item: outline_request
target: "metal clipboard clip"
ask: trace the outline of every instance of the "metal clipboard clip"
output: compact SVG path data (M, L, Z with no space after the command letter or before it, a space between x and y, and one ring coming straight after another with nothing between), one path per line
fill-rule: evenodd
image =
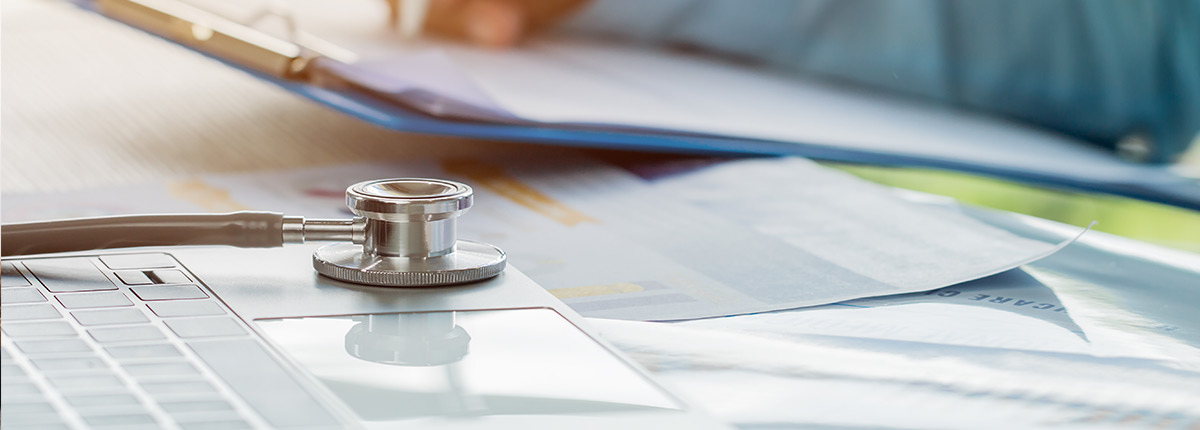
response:
M238 67L267 75L271 78L301 83L369 99L375 103L384 103L417 114L449 120L475 121L482 118L488 121L506 123L523 123L510 114L477 107L455 99L420 89L410 90L400 95L374 89L342 76L343 65L354 65L358 56L353 52L318 38L301 30L289 9L277 0L258 3L266 6L256 10L241 21L212 12L179 0L91 0L90 7L102 15L164 38ZM265 32L261 24L272 18L282 20L284 32Z
M357 59L354 53L300 30L289 10L279 2L271 2L243 23L176 0L95 0L94 4L97 11L109 17L168 39L209 55L274 77L293 80L308 80L310 67L317 58L325 58L349 64ZM271 17L282 19L287 29L286 37L279 37L258 29L253 26Z

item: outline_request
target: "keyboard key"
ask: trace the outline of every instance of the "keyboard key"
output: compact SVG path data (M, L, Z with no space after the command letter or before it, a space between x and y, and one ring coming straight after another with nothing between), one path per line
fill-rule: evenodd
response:
M257 341L250 339L234 339L230 340L200 341L189 342L189 347L227 384L274 427L306 427L335 426L337 422L307 391L293 379L290 373L279 365L275 360Z
M135 295L142 300L148 301L165 300L192 299L196 299L207 298L208 296L205 292L195 285L181 285L177 286L157 286L135 287L131 288Z
M170 413L170 418L174 419L176 423L184 424L185 423L215 423L238 422L242 419L238 412L232 411L209 411L207 412L186 412Z
M4 262L0 264L0 286L5 287L9 287L30 286L31 284L17 269L12 263Z
M232 411L234 407L224 400L179 400L177 401L167 401L159 402L160 408L169 413L211 412L212 411Z
M0 366L0 376L4 377L0 379L10 379L15 381L14 377L23 377L27 376L25 372L16 364L5 364Z
M61 318L61 315L53 305L47 304L38 304L34 305L22 305L2 306L3 321L16 321L46 319L54 319Z
M217 393L216 389L210 382L195 380L193 381L148 382L141 382L140 385L147 393L154 395L172 395L195 394L213 394Z
M181 429L186 430L239 430L248 429L252 428L249 424L242 420L230 420L226 421L179 423Z
M91 351L91 347L86 343L79 339L64 339L60 340L27 340L14 342L20 350L28 354L60 353L81 352L87 352Z
M3 332L13 338L38 337L73 337L77 335L75 330L71 325L64 321L44 321L40 322L25 322L4 324L2 328Z
M109 427L117 426L124 427L132 425L151 424L155 424L156 422L153 417L147 414L130 414L128 415L107 415L85 416L84 419L86 423L92 426Z
M125 324L133 324L150 322L149 320L141 310L133 308L125 308L121 309L87 310L71 312L71 315L81 324L87 326Z
M204 318L174 319L165 321L168 327L179 336L183 338L211 337L222 336L238 336L246 334L246 330L241 327L234 319L226 317L220 317L218 318Z
M175 362L173 363L157 363L127 364L122 366L123 369L135 378L164 376L199 376L200 372L192 364L185 362Z
M41 422L34 424L11 425L4 427L4 430L71 430L70 426L61 420L61 418L54 415L51 420L57 419L61 421ZM13 422L11 419L9 422Z
M151 272L151 276L158 284L184 284L192 282L188 276L179 270L156 270Z
M64 422L59 421L59 422L33 424L16 427L13 426L5 427L5 430L71 430L70 426Z
M65 396L68 403L78 408L97 407L130 406L141 404L135 396L128 394L107 394L99 395L93 394L91 395L69 395Z
M166 338L159 328L149 325L143 325L139 326L102 328L96 328L88 329L88 333L98 342L103 343L156 340L158 340Z
M25 370L14 362L6 362L0 366L0 385L5 386L4 390L8 390L8 386L16 384L26 384L33 383L33 380ZM33 374L41 374L34 369Z
M173 267L176 265L174 259L165 254L157 253L152 254L131 254L109 255L101 256L100 259L106 266L113 270L162 268Z
M175 413L170 413L172 419L181 424L186 423L199 423L220 422L241 421L243 417L233 410L226 410L224 411L183 412Z
M35 358L31 360L35 367L36 367L44 372L51 373L59 371L104 370L109 369L108 365L102 359L95 357L78 357L76 358Z
M174 345L168 344L151 344L149 345L111 346L104 347L108 354L119 361L134 359L171 358L182 357L182 353Z
M119 271L115 272L118 278L126 285L146 285L155 283L143 271L135 271L129 270L127 271Z
M108 308L112 308L124 306L133 306L133 304L125 294L119 291L107 291L98 293L59 294L55 296L64 308L71 309Z
M3 388L0 391L0 402L6 405L11 401L24 401L21 399L38 398L42 398L41 393L37 386L31 383L23 381L19 382L15 381L6 381L0 377L0 384L3 384Z
M33 384L33 380L26 376L10 376L4 378L0 385L4 390L9 390L9 387L14 386L20 386L29 385ZM2 395L6 398L10 395L6 393Z
M171 317L201 316L218 315L224 315L225 311L215 302L206 300L182 300L178 301L165 301L146 304L157 316L166 318Z
M69 429L58 415L52 413L50 414L26 414L14 415L4 414L3 421L5 430L16 429L35 429L39 430L46 429Z
M7 361L0 365L0 376L4 376L0 380L0 384L4 385L8 385L20 383L31 383L23 369L13 361Z
M12 414L54 414L55 411L52 405L43 400L33 400L33 401L14 403L7 403L3 405L3 411L6 417Z
M148 414L146 407L139 403L137 404L129 404L106 406L94 406L90 407L76 408L76 412L80 414L87 421L88 417L112 416L117 415L139 415Z
M76 376L54 375L47 375L47 378L55 387L64 392L103 391L110 391L119 389L125 386L123 383L116 375L90 375Z
M29 260L25 262L26 267L35 275L50 292L67 292L113 290L118 288L87 258L81 257L77 258L60 258L40 260Z
M35 288L7 288L0 290L0 303L5 304L16 304L31 303L46 302L45 298L39 290Z

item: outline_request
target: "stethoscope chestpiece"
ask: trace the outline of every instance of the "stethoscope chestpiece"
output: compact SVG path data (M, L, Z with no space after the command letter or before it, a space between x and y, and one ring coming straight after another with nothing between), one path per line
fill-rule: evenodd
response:
M337 280L375 286L404 287L421 287L460 284L489 278L498 275L506 265L506 254L498 248L489 244L456 239L456 220L473 204L473 191L468 185L446 180L412 178L399 178L361 182L347 188L347 204L352 212L363 220L363 234L356 235L355 242L329 245L318 249L313 256L313 265L318 273Z

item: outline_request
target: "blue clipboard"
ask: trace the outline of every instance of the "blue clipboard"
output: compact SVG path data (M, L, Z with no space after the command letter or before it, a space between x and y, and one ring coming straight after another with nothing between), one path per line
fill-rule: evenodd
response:
M567 125L493 123L437 117L352 86L332 86L320 84L274 69L270 62L265 66L237 50L230 51L214 45L217 41L227 44L260 43L236 38L237 31L224 32L212 24L222 18L172 0L78 0L76 4L205 55L323 105L359 119L385 128L404 132L595 148L732 156L801 156L819 160L902 167L934 168L978 174L1073 191L1107 193L1200 211L1200 185L1196 181L1172 175L1164 170L1140 180L1101 180L1075 177L1057 172L978 164L956 159L877 152L810 142L789 142L632 128L626 129L591 128ZM192 13L205 14L202 22L214 28L208 28L210 40L198 41L191 35L179 35L179 21L188 21ZM263 55L303 56L303 48L296 45L296 52L269 52ZM241 32L250 28L229 21L229 26L241 26Z

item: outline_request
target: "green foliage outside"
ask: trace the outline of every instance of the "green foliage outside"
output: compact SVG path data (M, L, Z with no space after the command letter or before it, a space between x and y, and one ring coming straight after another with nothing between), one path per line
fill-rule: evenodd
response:
M1072 192L1038 187L1004 180L962 173L929 169L899 168L833 163L822 163L876 183L951 197L965 203L1025 214L1073 225L1084 226L1094 220L1098 221L1097 230L1191 252L1200 252L1200 212L1170 206L1103 194Z

